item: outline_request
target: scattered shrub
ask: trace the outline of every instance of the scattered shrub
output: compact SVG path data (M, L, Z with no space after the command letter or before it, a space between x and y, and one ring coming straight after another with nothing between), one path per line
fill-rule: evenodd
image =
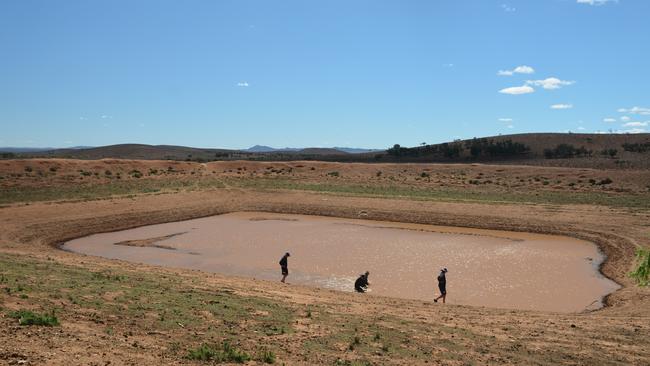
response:
M557 159L563 159L575 157L588 156L592 154L592 150L588 150L581 146L580 148L576 148L572 145L568 144L558 144L555 148L551 149L545 149L544 154L545 158L550 159L556 158Z
M256 358L259 361L268 364L274 364L276 360L276 356L275 356L274 352L273 352L269 350L263 349L258 354Z
M636 252L636 257L638 262L637 267L634 271L630 273L630 276L636 280L639 286L647 286L650 282L650 249L645 249L639 248Z
M29 326L33 325L42 326L57 326L60 324L57 318L54 313L50 314L43 314L43 315L27 310L19 310L8 314L9 317L19 320L19 324L23 326Z
M26 166L24 169L25 172L29 172L28 173L33 171L33 168L29 166Z
M188 353L187 358L191 360L211 361L222 362L244 363L251 360L251 356L246 352L236 349L228 342L224 342L220 349L206 344L201 345L198 349L190 350Z
M644 153L650 151L650 142L647 142L643 143L624 143L622 146L625 151L640 153Z
M134 178L140 178L142 177L142 173L138 170L133 170L129 172L129 175Z
M333 172L328 172L327 175L330 176L335 177L339 177L339 175L340 175L338 171L331 171Z

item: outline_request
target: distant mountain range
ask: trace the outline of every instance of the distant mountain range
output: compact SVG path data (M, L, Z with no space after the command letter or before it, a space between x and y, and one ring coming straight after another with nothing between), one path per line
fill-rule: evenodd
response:
M235 150L232 151L238 151L252 153L293 153L322 154L336 154L340 153L357 154L379 151L383 150L359 148L338 147L328 148L292 148L288 147L282 148L277 148L261 145L256 145L247 149ZM93 149L96 147L90 146L75 146L73 147L62 148L42 147L0 147L0 153L14 153L18 154L25 153L35 153L54 152L59 153L64 151ZM223 151L227 149L208 149L206 150ZM125 143L124 145L111 145L114 146L119 146L130 145Z
M273 152L299 152L321 150L337 150L341 152L347 153L354 154L366 153L376 151L382 151L376 149L354 148L344 147L322 148L292 148L288 147L282 148L275 148L267 146L261 145L256 145L251 148L239 150L246 152L264 153Z
M0 152L9 153L26 153L41 152L55 150L58 148L46 147L0 147ZM72 150L85 149L92 148L92 146L75 146L67 148Z

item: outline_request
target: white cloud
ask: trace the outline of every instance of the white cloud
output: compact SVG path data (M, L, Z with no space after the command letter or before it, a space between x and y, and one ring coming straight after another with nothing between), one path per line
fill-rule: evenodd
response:
M582 131L585 130L585 128L581 126L577 127L577 131L578 130Z
M249 87L249 83L245 81L241 82L238 82L237 85L239 87Z
M503 122L511 122L514 120L511 118L499 118L498 121Z
M627 116L624 116L620 117L620 120L624 122L630 121L631 119L631 118Z
M520 66L516 66L513 70L499 70L497 74L500 76L511 76L516 73L521 74L533 74L535 71L532 67L524 65Z
M571 104L555 104L550 106L551 109L561 110L568 109L572 109L573 107L573 105Z
M512 125L508 125L507 127L508 129L512 129L515 127Z
M550 90L558 89L562 87L562 86L566 86L571 85L575 83L575 81L568 81L557 79L559 78L551 77L546 79L540 80L528 80L525 84L530 85L540 86L545 89Z
M577 3L580 4L585 4L593 6L598 6L603 5L610 2L618 2L618 0L577 0Z
M623 125L623 127L644 127L648 126L648 122L628 122Z
M506 4L501 4L501 8L506 12L515 12L516 10L517 9Z
M114 117L107 115L101 115L100 118L103 119L111 119Z
M444 67L450 68L454 67L454 64L452 63L448 63L441 65Z
M499 91L499 93L506 94L514 95L518 95L532 93L535 91L533 88L527 85L522 86L505 88Z
M641 128L635 128L631 129L618 131L617 132L621 133L636 134L641 133L645 133L646 131L645 129Z
M618 121L614 118L604 118L603 121L604 122L612 123Z
M628 108L622 108L618 109L618 112L622 113L635 114L646 115L650 115L650 108L641 107L635 106L636 107Z

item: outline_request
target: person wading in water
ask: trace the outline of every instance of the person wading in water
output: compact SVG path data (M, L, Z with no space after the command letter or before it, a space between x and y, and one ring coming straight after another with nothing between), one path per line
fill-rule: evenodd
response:
M291 254L288 252L286 252L279 262L281 269L282 276L283 276L281 280L282 283L285 283L286 278L289 274L288 269L288 258Z
M442 268L437 278L438 280L438 286L441 293L442 294L438 297L434 299L434 302L437 302L441 297L444 304L446 300L446 278L447 268Z
M355 282L354 286L356 291L360 293L362 293L366 292L367 288L369 285L368 279L369 273L367 270L364 274L360 275L358 279Z

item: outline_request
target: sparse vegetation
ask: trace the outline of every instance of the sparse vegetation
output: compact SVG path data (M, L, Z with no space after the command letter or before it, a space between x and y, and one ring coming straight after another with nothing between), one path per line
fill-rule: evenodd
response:
M637 265L636 269L632 272L630 274L631 277L636 280L637 284L640 286L648 286L650 283L650 249L638 248L636 252Z
M644 153L650 151L650 142L647 142L643 143L623 143L622 146L625 151L639 153Z
M21 310L9 313L8 316L15 319L18 319L19 324L23 326L29 326L33 325L38 326L58 326L59 322L57 318L54 314L40 314L27 310Z
M229 362L240 363L244 363L251 360L251 355L234 347L229 342L225 341L220 347L217 347L204 344L199 347L188 352L187 358L191 360L212 361L219 363Z
M143 176L141 172L138 170L132 170L128 173L131 177L136 178L141 178Z
M578 157L591 156L593 151L587 149L582 146L577 148L572 145L568 144L558 144L555 148L551 149L544 149L544 157L548 159L566 159L574 157Z
M262 362L268 364L274 364L276 361L276 356L274 352L266 349L262 349L257 353L256 358L257 361Z

